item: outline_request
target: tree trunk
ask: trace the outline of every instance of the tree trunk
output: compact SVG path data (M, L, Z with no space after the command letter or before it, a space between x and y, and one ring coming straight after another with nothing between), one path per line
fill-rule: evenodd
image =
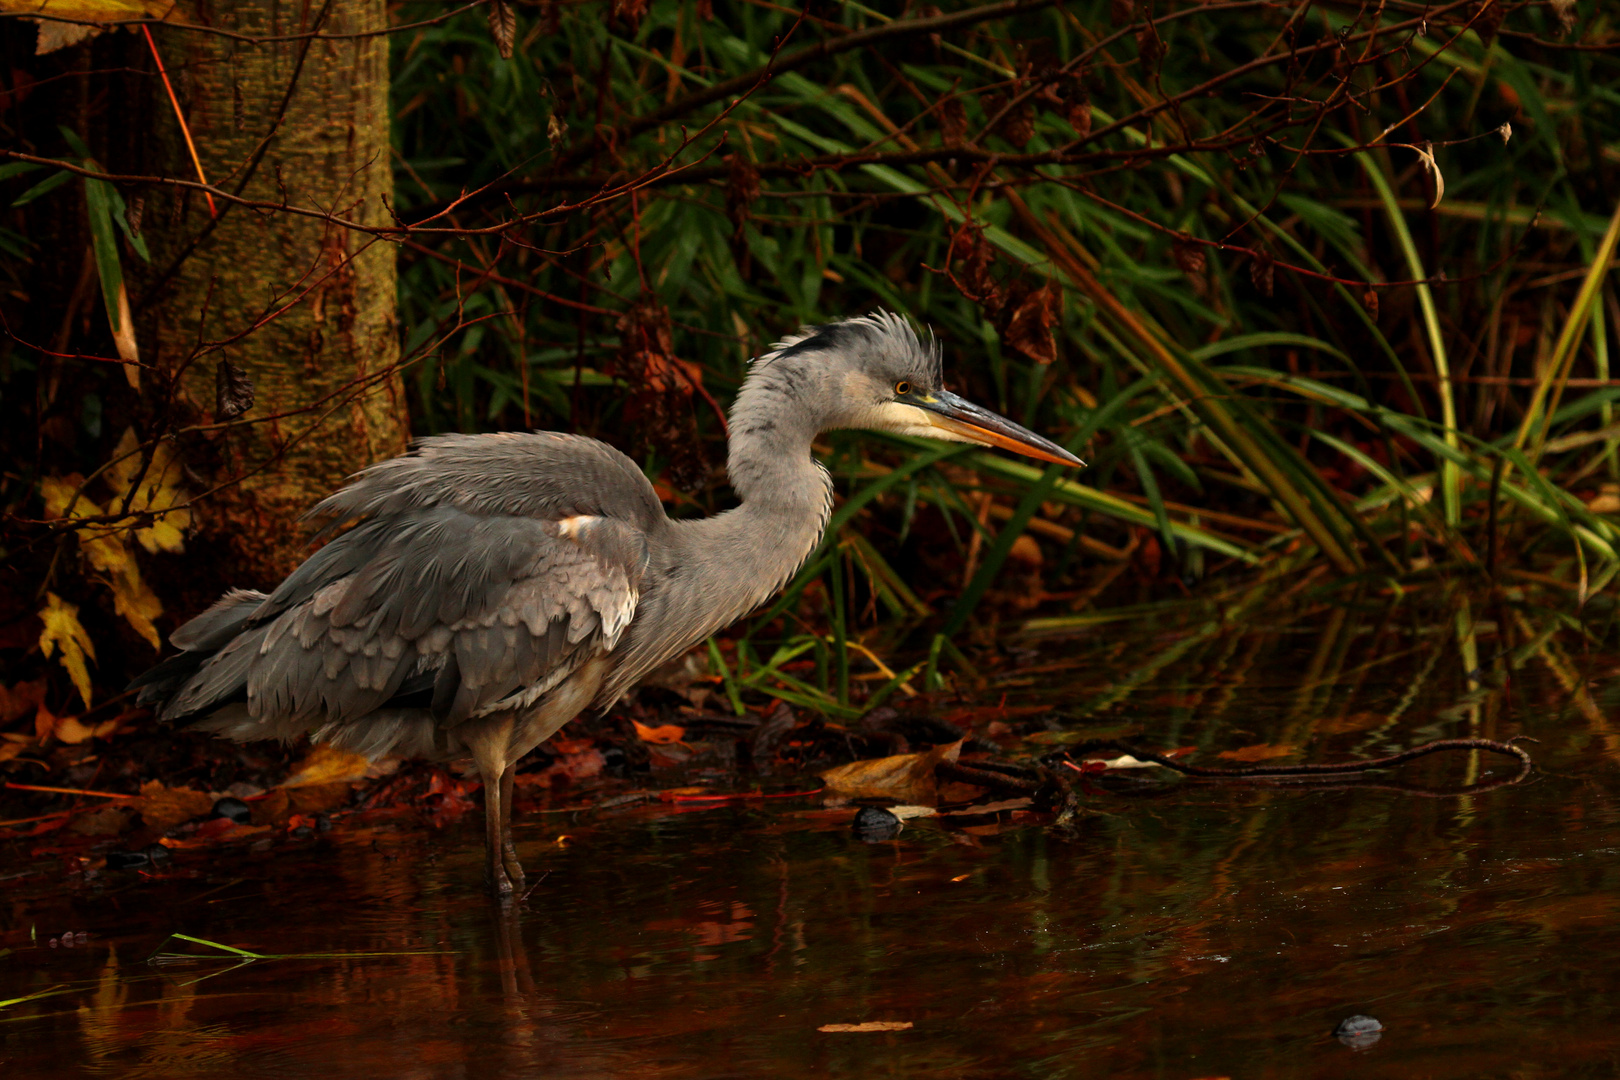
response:
M362 466L403 451L408 432L398 361L395 252L391 245L308 216L250 210L216 200L217 220L199 193L155 192L146 216L155 249L145 292L143 356L176 380L177 424L229 419L216 402L216 376L226 359L250 377L257 397L243 424L209 437L218 455L190 454L191 467L225 488L200 508L198 526L241 564L229 570L237 584L272 585L308 553L298 515ZM370 225L390 222L386 201L392 193L388 104L388 39L384 36L249 43L192 31L158 28L155 34L209 183L247 198L317 208ZM328 0L325 6L264 0L200 0L185 20L244 35L362 34L387 28L384 0ZM154 111L161 134L153 147L168 175L195 180L197 173L161 81L155 81L162 107ZM228 341L217 350L197 346Z

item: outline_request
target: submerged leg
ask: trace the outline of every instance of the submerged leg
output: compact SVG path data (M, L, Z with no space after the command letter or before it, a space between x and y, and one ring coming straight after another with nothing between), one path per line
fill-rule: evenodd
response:
M506 767L499 781L502 819L501 827L502 837L501 858L509 880L515 889L522 889L526 882L526 876L516 853L510 825L513 802L516 761Z
M507 869L504 854L509 842L507 834L508 814L503 797L503 779L508 767L507 754L512 723L508 716L506 723L492 725L468 736L466 742L481 776L485 795L487 879L492 891L499 896L510 895L516 887Z

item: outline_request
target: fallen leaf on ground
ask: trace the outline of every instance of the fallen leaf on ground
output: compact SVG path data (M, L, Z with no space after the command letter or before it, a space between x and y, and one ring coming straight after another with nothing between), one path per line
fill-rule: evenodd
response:
M328 744L314 746L311 751L298 765L291 776L280 786L286 788L351 781L363 778L371 764L370 759L364 755L334 747Z
M74 818L69 826L70 831L87 836L113 836L124 832L131 823L133 813L131 807L115 804L103 806Z
M914 1024L910 1022L875 1021L856 1024L828 1024L818 1027L817 1031L832 1033L859 1033L901 1031L913 1028Z
M183 822L210 812L214 804L214 798L207 793L183 788L167 788L160 781L152 780L142 785L139 800L133 803L147 826L160 831L166 830Z
M1288 744L1258 744L1252 746L1221 752L1217 756L1222 759L1249 763L1263 761L1292 755L1296 748Z
M64 716L56 719L52 733L56 739L66 744L75 745L87 741L93 737L104 737L112 732L118 727L120 720L115 718L93 725L84 725L77 716Z
M680 742L685 736L685 729L680 726L667 724L654 727L644 725L639 722L632 720L636 732L639 739L644 742L657 745L665 745Z
M851 798L890 798L905 804L924 805L936 803L938 790L934 769L940 762L956 762L963 740L937 746L928 751L853 762L824 771L820 775L831 793Z
M289 798L289 807L294 813L306 815L328 813L346 806L354 796L354 790L348 781L326 784L313 784L301 785L286 791Z

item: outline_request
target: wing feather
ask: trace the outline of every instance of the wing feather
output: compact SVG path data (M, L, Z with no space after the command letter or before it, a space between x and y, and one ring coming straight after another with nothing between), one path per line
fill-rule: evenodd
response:
M354 529L326 545L357 549L327 557L325 567L349 567L348 576L307 575L302 598L278 590L238 637L208 661L164 710L165 719L178 719L244 698L249 716L280 725L350 724L405 695L431 693L431 711L449 726L488 711L532 701L594 652L611 650L635 611L646 546L631 526L605 519L563 535L556 522L521 518L481 519L456 508L435 507L403 514L392 529Z

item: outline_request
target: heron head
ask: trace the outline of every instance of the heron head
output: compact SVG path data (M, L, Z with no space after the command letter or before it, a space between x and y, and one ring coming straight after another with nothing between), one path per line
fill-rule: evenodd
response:
M993 446L1047 462L1077 466L1085 463L1060 446L991 411L963 399L943 388L941 350L932 335L924 343L906 320L886 311L806 329L761 359L761 364L817 355L824 372L825 428L857 428Z

